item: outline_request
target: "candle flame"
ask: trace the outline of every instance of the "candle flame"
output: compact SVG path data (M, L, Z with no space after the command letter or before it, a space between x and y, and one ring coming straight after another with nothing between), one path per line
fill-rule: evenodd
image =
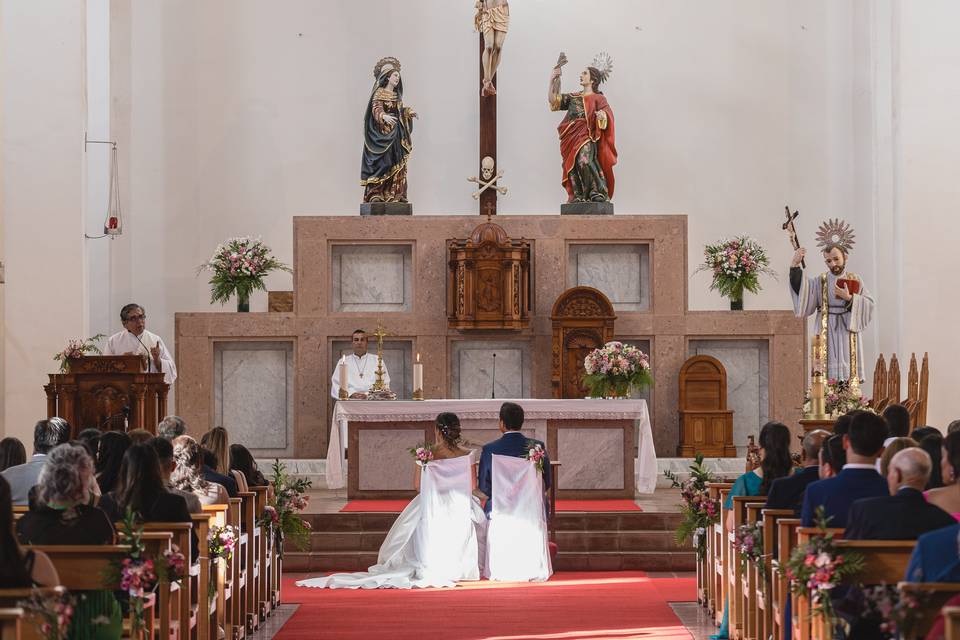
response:
M420 354L418 351L417 356L417 363L421 362L420 361Z

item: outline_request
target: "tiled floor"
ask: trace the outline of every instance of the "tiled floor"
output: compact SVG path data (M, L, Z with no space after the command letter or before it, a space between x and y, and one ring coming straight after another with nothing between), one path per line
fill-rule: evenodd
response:
M670 603L671 607L681 622L691 634L695 640L706 640L711 635L717 633L717 628L710 619L710 616L702 606L696 602L687 602L683 603Z
M271 640L296 611L300 605L294 604L281 604L259 629L253 635L248 637L251 640Z

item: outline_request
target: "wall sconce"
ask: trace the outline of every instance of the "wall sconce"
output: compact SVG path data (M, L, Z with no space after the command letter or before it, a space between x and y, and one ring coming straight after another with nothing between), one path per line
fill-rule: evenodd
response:
M96 239L106 237L113 238L122 234L123 225L120 201L117 145L116 141L105 141L89 140L85 135L85 149L90 144L111 144L110 189L107 214L104 223L104 234L100 236L90 236L85 234L86 239Z

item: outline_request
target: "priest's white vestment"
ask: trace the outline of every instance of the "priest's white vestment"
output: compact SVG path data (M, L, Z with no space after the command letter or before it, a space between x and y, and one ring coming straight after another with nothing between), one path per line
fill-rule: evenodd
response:
M146 356L149 360L148 371L153 372L158 372L155 362L149 350L159 344L161 365L160 370L164 375L164 381L168 384L173 384L177 377L177 371L174 359L159 336L147 330L143 331L140 335L135 337L131 332L124 330L109 337L103 355L123 355L129 353L133 353Z

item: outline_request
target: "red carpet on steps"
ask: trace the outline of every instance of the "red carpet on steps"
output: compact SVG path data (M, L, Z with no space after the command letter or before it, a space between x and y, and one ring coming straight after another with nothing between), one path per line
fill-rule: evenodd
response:
M604 512L643 511L634 501L624 499L620 500L562 500L558 499L556 504L557 512ZM339 511L344 513L363 512L377 512L398 513L404 509L410 500L351 500Z
M667 602L695 600L695 578L648 578L643 572L563 572L554 575L547 583L499 583L484 581L446 589L402 590L337 590L298 588L294 582L303 575L284 575L282 598L284 603L300 603L299 608L275 636L275 640L311 640L315 638L353 640L441 638L445 640L623 640L632 638L689 640L691 636L673 613Z

